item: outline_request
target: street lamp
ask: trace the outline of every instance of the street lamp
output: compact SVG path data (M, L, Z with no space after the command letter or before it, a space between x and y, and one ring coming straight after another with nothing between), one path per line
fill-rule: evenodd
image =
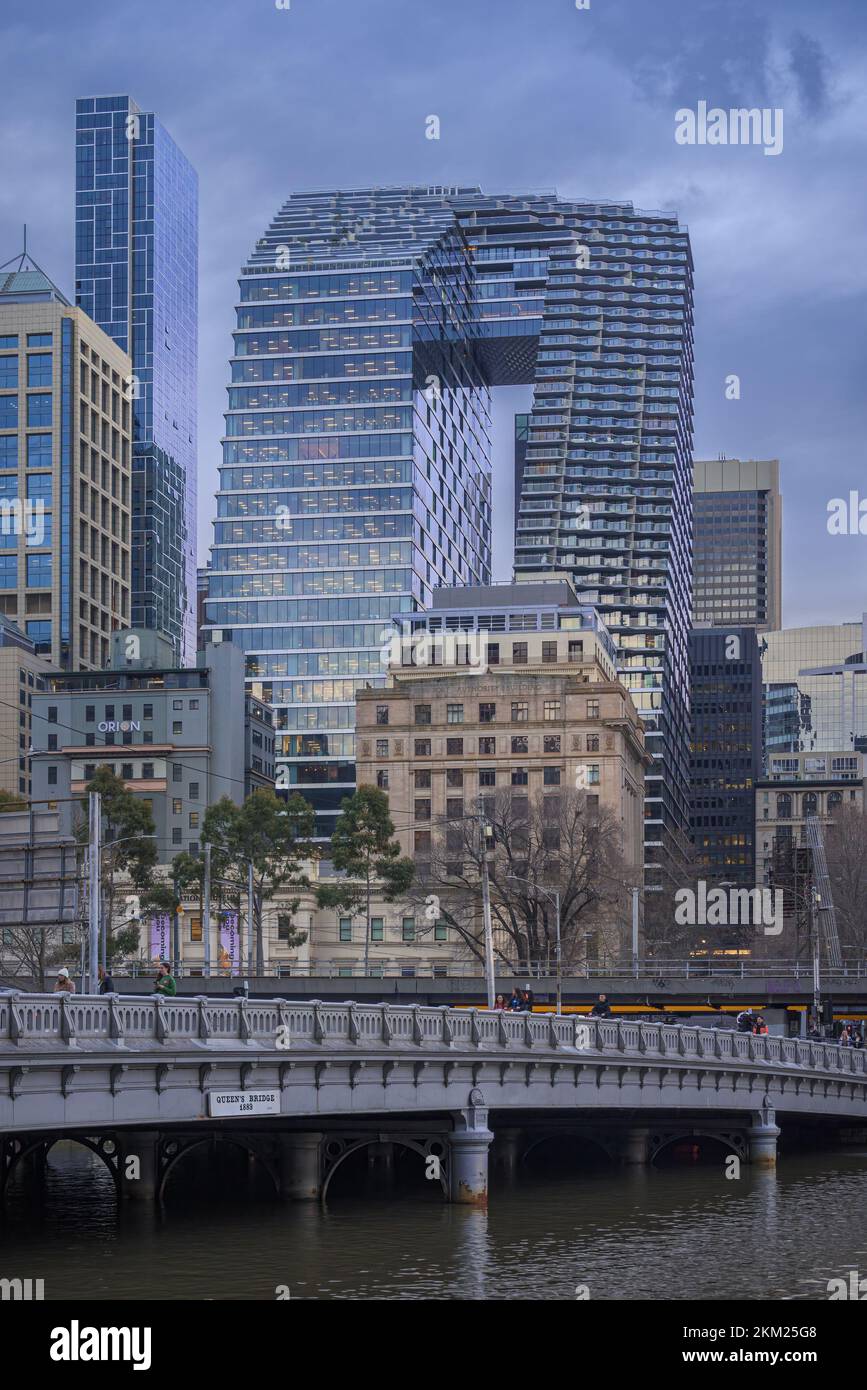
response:
M89 985L88 992L96 994L98 986L97 965L96 957L98 953L103 970L107 969L107 926L102 907L102 892L101 855L103 851L132 840L157 840L157 834L125 836L103 844L99 840L99 822L101 810L98 802L96 808L91 807L91 835L90 890L92 895L91 916Z
M535 892L543 893L555 903L556 949L556 1015L562 1015L562 982L561 959L561 921L560 894L559 890L550 890L527 879L514 875L509 875L509 880L523 883L533 888Z

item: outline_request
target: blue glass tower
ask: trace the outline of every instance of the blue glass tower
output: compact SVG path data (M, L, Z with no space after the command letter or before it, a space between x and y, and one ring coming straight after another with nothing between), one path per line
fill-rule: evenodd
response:
M490 387L532 382L535 395L518 454L516 576L568 570L583 600L598 607L617 642L621 674L642 714L655 764L648 775L646 866L651 887L671 860L674 838L688 834L688 634L691 598L692 266L688 235L673 213L637 211L631 204L574 203L553 195L485 195L478 188L436 186L292 195L260 240L242 273L206 624L247 649L247 677L277 709L286 780L314 803L325 834L354 780L352 700L358 685L382 679L381 632L387 616L429 606L433 587L487 583L490 570L491 480Z
M153 113L143 112L127 95L79 99L76 104L76 303L133 358L133 378L129 388L133 406L132 625L155 629L172 639L179 661L195 660L196 551L198 186L196 173Z

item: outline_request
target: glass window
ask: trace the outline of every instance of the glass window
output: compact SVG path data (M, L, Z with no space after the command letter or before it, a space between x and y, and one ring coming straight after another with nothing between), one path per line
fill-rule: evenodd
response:
M51 347L53 342L52 332L42 333L35 332L27 334L27 347Z
M556 641L544 641L542 645L542 659L544 663L556 663L558 659L558 645Z
M559 786L561 779L561 771L559 767L546 767L544 770L544 786Z
M561 702L558 700L546 700L543 704L543 719L550 722L559 720L561 716Z
M511 716L512 722L527 722L529 718L529 704L525 701L511 702Z
M17 552L7 555L0 554L0 589L17 589L17 575L18 563Z
M31 500L42 499L48 507L52 504L52 478L50 473L28 474L27 481L27 497Z
M18 462L18 435L2 435L0 439L0 468L17 468ZM17 483L15 479L8 480L16 485L13 493L17 490ZM0 398L0 414L2 414L2 402L4 398ZM0 479L0 482L5 482L5 479Z
M431 803L430 799L422 799L416 798L414 805L414 819L421 821L429 821L431 818Z
M382 769L376 771L376 787L383 790L387 790L389 786L389 775L388 770Z
M463 704L447 704L447 723L452 724L458 724L463 723L464 709Z
M450 738L446 740L446 748L447 756L463 756L463 738Z
M485 723L494 721L496 713L496 705L493 703L479 703L479 722Z
M496 770L492 768L481 768L478 775L480 787L496 787Z
M33 428L50 428L52 421L52 393L40 393L27 396L27 426Z
M371 933L371 941L382 941L384 938L384 919L381 917L373 917L370 919Z
M28 387L52 386L52 353L33 353L28 356L28 366L27 383Z
M431 772L428 768L421 770L415 770L414 775L414 786L418 789L429 789L431 786Z
M350 917L341 917L339 920L339 938L340 942L352 942L352 921Z
M417 704L414 708L414 721L416 725L431 725L431 704Z
M499 643L488 642L485 649L488 665L498 665L500 662L500 648Z
M0 389L16 390L18 386L18 354L0 356Z
M495 737L489 736L484 736L479 738L478 742L479 746L479 754L484 755L495 755L496 751L496 741Z
M383 758L388 756L389 752L389 743L388 739L376 739L376 754L377 758Z
M0 429L15 429L18 425L18 396L11 395L9 396L0 396Z
M600 744L599 736L594 734L588 734L586 740L587 752L598 752Z
M524 754L528 753L528 736L513 736L511 740L511 752L514 754Z
M586 703L586 717L589 719L594 719L599 718L600 710L600 705L598 700L594 699L589 699Z
M446 941L448 938L448 932L447 925L443 922L436 922L434 929L434 941Z
M526 768L513 768L511 772L511 786L524 786L528 784L528 772Z
M376 723L379 725L387 725L389 722L389 709L388 705L377 705L376 710Z
M462 769L448 768L446 771L446 786L450 788L462 788L464 784L464 774Z
M414 744L415 756L420 757L427 757L431 756L431 740L427 739L415 739Z
M28 555L26 559L26 582L28 587L41 588L51 588L51 554L41 554Z
M527 664L528 656L528 644L524 641L519 642L513 642L512 649L512 658L513 664Z
M415 940L415 921L413 917L404 917L402 920L402 937L403 941L408 942Z
M560 753L561 749L561 735L545 735L543 738L543 751L546 753Z
M174 735L182 734L183 730L183 725L182 721L173 721L172 727L172 731Z

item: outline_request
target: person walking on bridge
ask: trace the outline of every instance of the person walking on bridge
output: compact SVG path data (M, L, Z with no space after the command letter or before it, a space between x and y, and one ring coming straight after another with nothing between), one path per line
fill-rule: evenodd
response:
M68 969L63 966L58 972L53 992L63 992L75 994L75 985L70 977Z
M154 993L163 995L165 997L172 997L176 995L177 991L175 979L171 973L170 965L168 961L162 961L160 964L154 986Z

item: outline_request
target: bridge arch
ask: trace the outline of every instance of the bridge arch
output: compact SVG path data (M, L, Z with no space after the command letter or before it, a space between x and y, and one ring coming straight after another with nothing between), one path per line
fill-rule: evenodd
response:
M397 1134L388 1136L388 1141L418 1154L424 1161L433 1156L440 1159L439 1183L444 1196L448 1198L448 1179L447 1172L448 1152L446 1139L434 1136L423 1142L409 1136ZM329 1186L336 1173L346 1160L363 1149L381 1142L379 1135L372 1134L344 1144L338 1151L336 1146L344 1141L332 1141L326 1145L325 1156L327 1167L321 1191L321 1202L326 1203ZM334 1153L328 1153L333 1145Z
M280 1194L279 1178L269 1154L254 1140L242 1134L212 1132L186 1141L163 1136L160 1143L159 1179L157 1189L157 1201L163 1203L168 1179L180 1162L195 1150L213 1143L227 1144L253 1155L261 1164L271 1181L275 1196Z
M22 1136L12 1136L7 1140L0 1177L0 1203L4 1200L9 1185L20 1162L36 1154L41 1154L44 1163L53 1147L60 1142L73 1143L87 1149L100 1159L112 1177L117 1199L121 1197L121 1186L118 1145L113 1135L109 1134L96 1138L74 1134L48 1133L36 1137Z
M600 1136L589 1134L578 1127L553 1129L535 1137L526 1147L522 1146L523 1151L519 1161L524 1166L531 1154L542 1145L552 1141L567 1140L574 1144L585 1145L590 1151L594 1150L613 1162L615 1157L610 1140Z
M659 1132L655 1132L651 1137L648 1148L648 1163L653 1167L661 1155L678 1144L701 1140L713 1142L723 1153L736 1156L744 1162L748 1162L748 1142L743 1132L733 1131L717 1131L694 1128Z

